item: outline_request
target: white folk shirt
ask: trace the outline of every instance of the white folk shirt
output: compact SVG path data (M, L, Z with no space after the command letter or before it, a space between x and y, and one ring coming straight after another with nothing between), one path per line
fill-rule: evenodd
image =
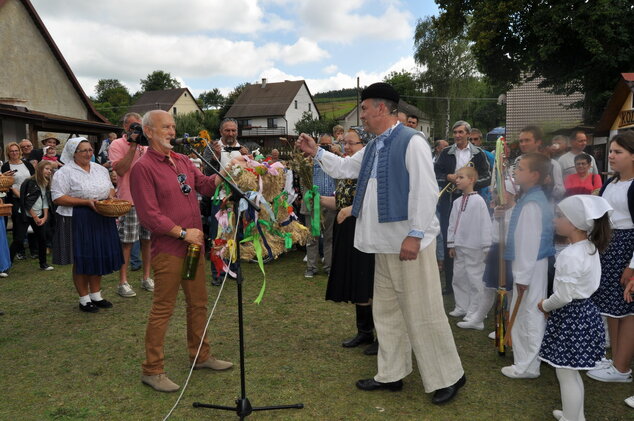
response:
M433 242L440 231L439 223L435 215L436 204L438 199L438 188L432 163L431 150L421 133L413 135L406 150L405 163L409 174L410 186L408 200L408 220L395 222L379 223L377 197L377 178L369 179L359 216L356 223L354 247L366 253L399 254L402 243L410 231L415 230L425 232L420 245L421 250ZM319 160L323 170L334 179L354 179L358 177L365 150L365 148L350 157L342 158L329 152L324 151Z
M600 257L593 244L589 240L584 240L573 244L562 250L555 264L555 272L553 288L553 294L547 299L542 304L545 311L549 312L562 307L576 299L588 299L598 288L600 283L601 271Z
M56 171L52 179L52 184L51 189L52 199L55 200L65 195L75 198L102 200L108 198L110 190L114 188L110 179L108 169L96 163L90 162L90 171L86 171L72 161ZM57 206L57 213L63 216L72 216L73 211L73 207L65 206Z
M462 247L476 249L480 249L490 247L492 242L492 227L490 215L486 204L484 200L476 191L456 199L453 203L450 215L447 236L447 248Z
M613 182L607 185L602 196L614 209L610 218L613 229L634 229L634 223L632 220L628 205L628 200L627 193L633 180L628 180L626 181L619 181L615 183ZM629 267L634 269L634 253L630 262Z
M240 157L242 155L239 150L229 152L224 150L225 145L223 143L222 145L221 156L220 158L221 168L225 168L228 166L232 159ZM237 141L234 146L230 146L233 147L239 147L241 146Z
M537 258L539 252L542 229L542 212L540 206L534 202L528 202L522 208L514 234L515 259L512 264L512 271L515 284L529 285L534 282L546 282L546 279L535 279L534 275L537 267L537 262L547 262L547 257L538 261Z

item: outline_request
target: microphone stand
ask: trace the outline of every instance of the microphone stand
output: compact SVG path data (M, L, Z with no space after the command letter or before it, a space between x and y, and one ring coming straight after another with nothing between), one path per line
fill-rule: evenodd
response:
M240 375L241 393L239 398L235 400L235 406L228 406L196 402L192 403L194 408L207 408L231 411L235 411L241 420L248 416L254 411L259 411L285 409L301 409L305 406L302 403L287 405L266 406L260 407L253 407L248 399L246 391L244 345L244 333L243 300L242 289L243 279L240 260L240 247L238 240L236 262L237 268L236 272L238 313L240 368ZM225 177L215 168L197 151L185 140L183 143L188 153L193 153L206 165L223 181L228 184L234 204L234 214L240 219L239 206L240 199L244 199L248 204L252 208L256 211L260 211L259 206L245 196L239 187ZM241 230L242 224L238 222L238 238L241 238Z

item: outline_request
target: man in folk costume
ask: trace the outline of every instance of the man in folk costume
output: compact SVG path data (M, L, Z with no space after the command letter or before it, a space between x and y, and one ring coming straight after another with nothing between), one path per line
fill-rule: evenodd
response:
M352 214L357 217L354 246L363 252L376 254L373 308L373 316L379 343L378 372L374 378L360 380L356 383L358 388L368 391L383 389L396 391L402 389L404 377L412 372L411 352L413 348L426 393L434 392L432 403L439 404L450 401L466 381L448 321L444 311L438 271L435 260L435 238L440 231L435 212L438 190L431 160L431 150L422 133L401 124L397 119L398 93L387 83L375 83L362 91L361 118L365 130L378 136L362 150L351 157L341 158L318 147L312 138L305 134L300 135L296 145L315 158L332 178L358 178L357 193L354 200Z

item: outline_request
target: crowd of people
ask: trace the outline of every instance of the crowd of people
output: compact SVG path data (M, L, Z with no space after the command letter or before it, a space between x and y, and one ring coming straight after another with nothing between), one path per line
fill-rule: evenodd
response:
M547 143L539 126L527 126L517 134L521 154L502 167L482 145L483 133L460 120L452 126L453 143L440 139L430 146L415 116L399 115L399 96L389 84L377 83L362 90L360 116L363 126L346 131L340 125L317 139L301 133L295 146L312 158L313 190L321 206L297 199L307 224L320 212L321 232L308 239L305 278L314 278L322 271L328 278L326 300L355 303L357 335L341 341L344 348L367 345L364 354L377 356L377 375L357 381L359 390L402 390L404 377L412 372L412 350L425 388L436 405L452 401L466 380L447 316L458 319L457 327L482 331L499 290L499 278L505 279L512 323L510 330L514 362L500 373L512 379L537 378L542 361L555 367L561 387L562 409L552 412L556 420L584 420L582 370L601 382L631 382L634 348L634 131L615 135L609 145L609 164L614 174L603 182L593 155L585 153L587 134L576 130L569 137L557 136ZM0 241L0 277L6 277L13 261L26 259L26 244L43 271L55 269L46 262L51 248L53 265L71 265L81 312L96 313L114 305L101 295L101 276L119 271L118 295L127 298L137 295L129 281L129 269L142 269L139 287L154 295L145 338L146 358L142 366L142 382L159 391L172 392L180 388L165 375L163 342L179 289L183 287L187 304L187 345L193 367L226 371L232 363L215 358L203 333L207 315L205 259L199 261L194 280L184 282L180 272L190 244L205 249L207 240L217 232L218 201L210 201L220 180L196 158L174 153L175 124L171 114L156 110L141 116L132 112L123 117L124 136L110 134L96 153L87 138L69 138L58 156L59 138L46 134L37 151L29 140L7 144L1 173L15 178L3 201L12 204L12 242ZM237 141L238 123L228 118L220 124L220 140L206 146L202 156L218 169L226 168L233 158L250 152ZM115 197L132 203L131 211L117 219L99 214L95 202ZM455 307L445 315L442 294L453 294ZM219 285L222 274L211 264L212 285ZM144 145L131 125L141 125L148 144ZM271 151L270 162L281 159L278 150Z

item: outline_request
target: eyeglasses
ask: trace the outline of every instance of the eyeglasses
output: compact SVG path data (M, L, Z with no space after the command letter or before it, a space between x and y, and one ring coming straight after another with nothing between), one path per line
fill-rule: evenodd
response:
M181 173L177 175L177 179L180 185L181 192L186 195L187 195L191 192L191 188L192 187L187 184L185 184L187 177L185 174Z
M92 153L93 151L93 149L91 148L88 149L76 150L76 153L88 153L86 152Z

